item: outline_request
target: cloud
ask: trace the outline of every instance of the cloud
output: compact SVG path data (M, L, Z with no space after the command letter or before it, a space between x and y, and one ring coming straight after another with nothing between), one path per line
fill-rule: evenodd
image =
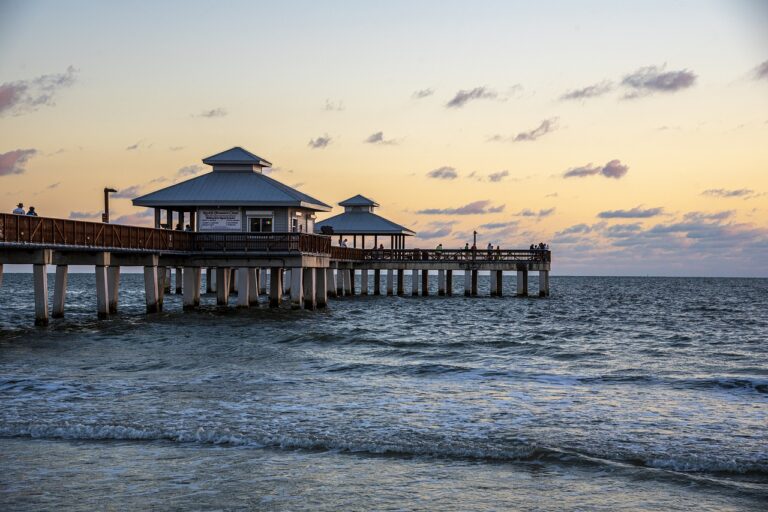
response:
M599 212L597 216L600 218L608 219L615 218L648 218L658 216L663 214L663 208L659 207L644 209L638 206L629 210L611 210Z
M77 211L71 211L68 218L73 220L90 219L94 218L101 217L102 212L100 211L89 212Z
M460 207L440 209L425 209L417 211L416 214L437 215L443 214L456 215L470 215L479 214L498 213L504 210L505 206L506 205L490 206L490 200L479 200Z
M483 87L477 87L470 90L460 90L455 95L445 106L447 108L460 108L470 101L481 99L494 99L498 96L496 92Z
M519 223L518 221L508 221L506 222L496 222L483 224L479 226L481 229L496 230L500 229L507 228L517 227Z
M623 77L621 85L630 90L624 96L625 99L631 99L646 96L658 92L668 93L677 91L688 88L694 85L697 77L694 73L686 69L682 70L665 72L664 67L650 66L640 68L634 72Z
M510 174L508 170L503 170L498 172L490 173L488 176L488 180L492 182L499 182L501 181Z
M603 166L595 166L590 163L585 166L572 168L566 171L563 175L564 178L581 177L585 177L595 175L601 175L607 178L619 179L623 177L627 174L629 167L621 163L619 159L613 159Z
M128 151L133 151L141 149L148 149L152 148L153 144L146 144L144 143L144 139L137 141L136 143L126 147L125 150Z
M190 176L198 173L202 171L203 167L197 164L194 164L182 167L177 171L176 175L177 177Z
M547 209L541 209L537 212L526 208L514 214L515 216L526 217L536 217L540 218L547 217L551 215L555 212L556 208L552 207Z
M48 189L54 189L59 187L61 183L62 182L56 182L52 184L51 184L46 187Z
M608 81L601 82L578 89L568 91L560 97L560 101L575 100L581 100L589 98L598 97L606 94L612 91L614 87L612 83Z
M417 238L426 240L427 239L444 238L452 234L452 226L458 222L455 221L446 221L442 222L433 222L428 225L426 229L422 229L417 232Z
M224 117L228 115L228 112L223 108L220 107L208 110L205 110L198 115L198 117L209 118L213 118Z
M74 83L77 70L73 66L69 66L64 73L43 75L33 79L0 84L0 116L9 113L17 115L37 110L40 106L55 106L54 98L60 89L68 87Z
M507 137L497 134L488 138L488 141L499 142L505 141L510 142L519 142L534 141L547 134L557 129L557 117L554 118L546 119L541 122L540 125L533 129L519 133L515 135Z
M392 139L385 139L382 131L380 131L372 134L363 141L366 143L372 144L387 145L394 145L398 142Z
M25 172L25 165L29 159L39 152L35 149L17 149L4 153L0 154L0 176L4 176L14 174L21 174Z
M753 71L753 76L755 80L768 79L768 59L756 67Z
M111 197L117 199L132 199L140 194L141 185L134 185L119 189L118 192L111 194Z
M321 149L327 147L331 143L332 139L328 134L316 138L309 141L308 146L313 149Z
M186 147L184 146L172 146L168 148L170 149L168 150L173 151L179 151L184 149Z
M728 210L726 211L712 212L708 213L695 211L686 213L684 216L685 221L689 222L716 221L722 221L732 217L735 212L732 210Z
M425 89L417 90L412 94L412 98L415 99L422 99L433 95L435 91L431 88L427 88Z
M343 111L345 108L342 101L340 99L338 102L334 102L328 99L326 99L324 109L326 111Z
M452 180L458 178L458 174L455 168L446 166L445 166L429 171L427 174L428 177L436 179L448 180Z
M756 195L755 191L751 189L708 189L702 192L701 195L712 197L721 198L741 198L748 199Z

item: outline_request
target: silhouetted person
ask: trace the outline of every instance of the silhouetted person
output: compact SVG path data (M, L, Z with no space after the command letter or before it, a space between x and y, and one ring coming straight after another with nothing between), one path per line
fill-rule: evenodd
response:
M38 216L37 211L36 213L35 208L34 206L30 206L28 211L26 215L29 216Z
M24 215L26 214L23 203L18 203L17 207L12 211L13 214L20 215Z

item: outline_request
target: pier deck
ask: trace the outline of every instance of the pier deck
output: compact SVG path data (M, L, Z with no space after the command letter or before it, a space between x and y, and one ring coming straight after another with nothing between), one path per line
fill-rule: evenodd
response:
M47 265L56 265L53 317L63 317L68 265L94 265L97 278L98 316L105 317L117 311L120 266L144 266L147 312L161 311L164 293L170 293L171 269L176 268L176 292L183 293L185 309L199 306L202 269L206 269L206 291L217 293L217 303L227 305L231 291L237 292L237 305L245 307L259 303L259 295L268 294L270 306L279 306L285 294L289 295L292 308L326 307L328 297L371 293L381 294L381 271L386 272L386 291L387 295L404 294L404 272L411 272L412 294L428 294L429 271L437 272L439 295L452 295L453 270L464 271L464 295L476 297L478 271L491 271L491 295L502 296L502 272L517 272L517 295L528 295L528 271L539 272L539 296L548 296L551 253L547 250L491 250L358 249L332 246L330 236L301 233L203 233L9 214L0 214L0 286L2 282L3 264L33 264L35 286L36 324L48 324ZM369 272L373 272L373 290L368 285ZM360 275L359 293L355 284L357 271Z

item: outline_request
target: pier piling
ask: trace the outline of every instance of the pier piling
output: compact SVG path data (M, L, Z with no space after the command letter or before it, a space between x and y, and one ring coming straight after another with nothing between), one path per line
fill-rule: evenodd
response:
M374 272L374 295L381 295L381 273L380 269L375 269Z
M261 295L266 295L267 291L267 268L261 268L259 272L259 288L258 293Z
M386 292L388 296L390 296L394 295L394 270L392 269L388 269L387 271Z
M471 271L469 270L465 270L464 273L464 295L467 297L471 296Z
M249 306L257 306L259 303L260 275L260 268L247 268L248 276L248 300Z
M206 268L206 293L212 293L215 291L213 279L213 270L211 267L207 267L209 268Z
M399 296L403 296L404 294L404 269L400 268L398 269L397 270L397 295Z
M236 277L235 279L237 287L237 296L236 305L240 308L246 308L250 306L250 290L249 267L240 267L236 269Z
M175 293L181 295L183 292L183 270L181 267L177 267L175 271L175 278L176 278L175 282L176 286Z
M445 282L446 290L446 295L448 296L452 296L453 292L453 270L449 269L447 270L446 271L446 284Z
M315 270L316 280L315 286L316 300L316 304L317 308L323 308L327 307L328 276L332 274L332 270L328 270L320 268Z
M527 269L518 269L517 274L517 286L516 295L521 297L528 296L528 273Z
M41 326L45 326L49 324L48 311L48 295L47 268L47 264L33 264L34 284L35 306L35 325Z
M280 306L282 295L282 268L276 268L272 267L270 271L270 286L269 307L276 308Z
M303 268L292 268L289 273L291 281L290 288L290 300L292 309L301 309L304 297L303 296L304 292L303 285Z
M418 296L418 277L419 273L418 269L412 269L411 284L411 295L414 296Z
M421 292L422 296L428 296L429 294L429 272L427 269L423 269L421 273L422 283L422 288Z
M183 278L182 290L183 300L183 309L193 309L199 307L200 303L200 291L201 267L185 267L182 274Z
M119 298L120 270L119 266L112 265L108 267L107 283L108 287L108 308L109 314L114 314L118 312Z
M326 287L328 295L332 297L337 297L337 292L336 275L334 269L330 266L326 271Z
M549 297L549 271L539 270L539 297Z
M155 313L159 311L158 300L159 290L163 287L158 285L158 267L155 265L144 266L145 300L147 313Z
M439 268L438 273L438 295L441 296L445 296L445 270Z
M316 309L317 302L316 291L316 268L305 267L303 270L303 296L304 308L310 310Z
M368 295L368 270L366 269L362 269L361 271L360 286L361 290L360 291L361 295Z
M471 273L471 296L476 297L478 294L478 270L472 270Z
M108 267L105 265L96 265L95 269L96 279L97 314L99 319L106 319L109 315L109 302L108 298L109 294L108 279Z
M54 287L54 293L52 317L55 318L64 318L64 309L68 277L68 265L57 265L56 269Z
M227 306L230 293L229 287L230 283L230 268L226 267L216 267L216 279L217 305L222 306Z

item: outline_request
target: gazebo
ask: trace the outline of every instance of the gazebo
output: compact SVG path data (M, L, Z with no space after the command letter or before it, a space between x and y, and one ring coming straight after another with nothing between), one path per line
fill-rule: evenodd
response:
M235 147L204 159L203 163L211 166L213 171L133 199L133 205L155 208L155 228L182 229L206 232L255 232L259 233L280 232L314 233L315 212L331 211L331 207L321 201L277 181L262 172L264 168L271 167L271 163L240 147ZM161 213L165 209L166 223L161 222Z
M405 249L405 236L415 236L415 232L380 216L374 213L374 209L380 205L374 201L359 194L337 204L345 208L343 213L315 223L315 233L331 233L339 236L339 243L345 236L352 237L352 247L358 248L358 236L360 240L360 248L366 249L366 236L373 239L373 248L379 248L379 237L390 238L390 249Z

